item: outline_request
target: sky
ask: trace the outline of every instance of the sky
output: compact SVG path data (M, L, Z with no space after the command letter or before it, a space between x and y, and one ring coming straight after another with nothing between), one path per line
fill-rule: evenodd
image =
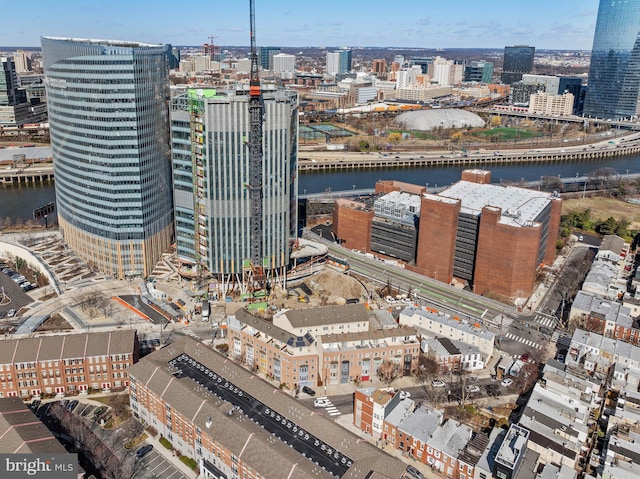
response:
M534 46L538 49L591 50L598 7L598 0L286 0L256 0L256 38L258 46L305 47L360 46L434 48L502 48L506 45L524 44ZM249 0L189 0L185 1L151 0L6 0L1 10L3 19L0 31L0 46L40 46L40 36L125 40L178 45L200 45L215 35L214 45L249 45Z

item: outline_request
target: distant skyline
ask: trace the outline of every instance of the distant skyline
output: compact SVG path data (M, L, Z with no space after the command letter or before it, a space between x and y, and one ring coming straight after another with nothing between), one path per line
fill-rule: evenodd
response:
M534 2L506 0L458 0L449 2L416 0L402 0L395 2L376 0L328 0L309 2L294 0L256 0L256 37L258 46L304 47L311 46L450 48L501 48L507 45L524 44L534 46L538 49L591 50L599 0L538 0ZM27 3L10 1L3 5L3 24L0 33L0 46L40 47L40 36L127 40L178 45L201 45L213 34L215 45L249 45L249 1L192 0L183 2L160 0L32 0Z

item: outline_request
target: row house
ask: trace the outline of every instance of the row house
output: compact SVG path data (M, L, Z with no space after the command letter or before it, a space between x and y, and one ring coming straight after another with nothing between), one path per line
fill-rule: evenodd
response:
M483 329L479 323L475 323L435 310L409 306L402 310L399 316L399 324L403 326L414 327L422 336L440 337L444 337L454 340L476 347L481 353L487 357L491 357L493 353L495 340L495 335L487 330Z
M431 338L423 337L421 343L422 352L427 356L434 360L439 366L439 373L442 374L461 370L472 371L483 369L485 362L478 348L461 342L442 337Z
M460 423L452 419L448 419L445 423L438 427L427 441L425 449L425 455L423 462L431 466L436 470L452 478L454 471L459 470L458 457L471 438L472 434L472 429L468 426ZM473 470L469 471L465 468L464 473L467 476L473 476Z
M599 334L608 337L638 345L640 338L640 326L637 319L632 317L630 308L618 302L603 299L591 293L582 291L577 294L572 306L570 314L570 320L578 320L585 330Z
M443 415L441 411L424 406L417 407L413 401L406 398L392 410L388 414L384 421L382 439L395 448L400 450L421 462L425 463L426 444L431 436L443 421Z
M585 370L600 373L607 373L610 367L615 364L617 368L623 368L635 372L640 371L640 347L629 343L577 328L572 337L566 360L566 364L570 366L579 366Z
M388 413L392 411L401 399L401 395L394 392L393 388L359 388L354 393L354 414L353 423L355 427L372 436L378 438L382 437L383 424Z
M250 370L260 372L266 376L290 387L309 385L314 386L318 384L320 377L319 359L314 337L308 333L301 336L295 336L290 333L263 319L251 315L245 309L239 309L234 316L228 316L227 327L229 351L230 356L247 366Z
M136 330L121 330L119 331L64 335L49 335L40 337L19 339L0 340L0 398L18 396L24 398L46 395L87 393L89 389L106 391L128 387L128 379L126 369L138 360L138 342Z
M488 442L488 437L483 436L473 443L472 438L473 432L471 428L452 419L443 422L444 417L442 412L423 405L418 407L413 400L391 389L362 388L354 391L354 426L388 445L450 477L456 472L460 479L466 479L474 477L474 469Z
M201 343L189 337L182 337L165 347L150 354L129 369L130 387L130 404L135 418L152 426L178 450L198 462L201 477L207 479L223 477L246 479L293 477L300 479L328 479L342 476L357 479L379 474L383 477L401 477L406 467L401 461L385 453L366 441L362 441L322 414L301 404L292 397Z
M252 315L243 309L237 311L235 316L230 316L227 324L229 354L250 368L291 387L308 385L333 384L371 381L385 361L398 369L398 373L405 375L413 374L418 369L420 349L416 333L413 328L398 328L369 330L369 316L363 305L346 305L341 307L313 308L300 311L308 313L306 327L298 327L306 320L291 314L289 319L270 322ZM324 331L324 327L335 333L317 334L317 330ZM336 314L335 323L331 323L332 314ZM348 317L355 318L349 323Z
M415 329L408 327L400 327L393 329L382 329L364 332L322 335L318 338L323 377L330 384L348 383L349 382L364 383L376 377L383 364L388 368L395 368L393 375L400 374L406 377L417 372L419 362L420 346Z

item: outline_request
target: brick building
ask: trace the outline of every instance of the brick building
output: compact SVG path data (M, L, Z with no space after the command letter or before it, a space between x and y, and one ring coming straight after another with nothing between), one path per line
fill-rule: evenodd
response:
M189 337L181 337L169 345L147 356L129 369L130 385L130 404L136 418L148 423L185 455L197 460L202 478L234 477L240 479L268 478L327 479L337 477L360 479L371 477L402 477L406 465L338 425L328 417L306 406L212 349Z
M362 203L337 202L334 212L334 236L347 247L375 253L404 261L407 268L440 281L449 283L455 279L468 283L478 295L490 292L509 298L525 298L532 295L537 268L542 264L550 264L554 261L561 209L561 199L554 194L514 187L504 187L490 184L490 172L482 170L467 170L462 173L462 180L436 195L425 193L422 187L387 181L376 184L376 193L391 197L379 196L374 203L385 202L396 206L395 215L381 213L374 205ZM415 215L414 238L409 234L411 213ZM412 195L420 197L419 206L413 206ZM386 244L394 248L382 248Z
M51 335L32 338L0 340L0 398L19 396L23 398L38 397L42 395L71 394L86 392L90 389L107 391L127 387L128 381L126 369L138 360L138 342L136 330L120 330L118 331L63 335Z
M414 327L372 328L371 314L362 303L284 311L276 315L269 321L253 316L244 309L238 310L234 317L229 317L227 325L229 352L252 370L256 370L290 387L309 385L334 384L368 381L375 377L380 367L386 362L396 368L398 374L407 375L415 373L419 364L420 345Z

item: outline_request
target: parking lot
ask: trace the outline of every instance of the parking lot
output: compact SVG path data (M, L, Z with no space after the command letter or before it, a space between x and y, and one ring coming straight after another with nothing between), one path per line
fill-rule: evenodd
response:
M14 309L17 315L21 309L34 301L31 297L22 290L7 274L0 272L0 316L3 321L7 319L7 315L10 310ZM4 291L4 297L1 296Z
M166 459L154 449L139 460L144 464L145 477L151 477L161 479L190 479L178 470Z

